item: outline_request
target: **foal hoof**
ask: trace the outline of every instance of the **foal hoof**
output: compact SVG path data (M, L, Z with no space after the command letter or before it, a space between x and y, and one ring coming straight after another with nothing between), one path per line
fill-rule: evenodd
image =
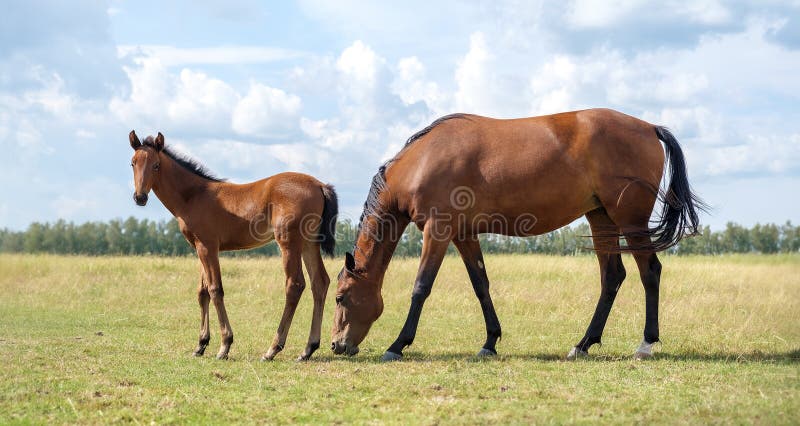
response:
M387 350L381 358L381 361L384 362L398 361L402 360L402 354L399 354L388 351Z
M207 347L207 344L199 344L193 353L193 356L198 357L199 357L203 356L205 351Z
M585 358L589 356L588 352L581 350L577 347L573 347L570 351L566 357L566 360L571 361L572 361L576 360L580 358Z
M493 357L497 355L497 352L493 350L485 348L483 348L477 353L477 357L482 358L489 357Z

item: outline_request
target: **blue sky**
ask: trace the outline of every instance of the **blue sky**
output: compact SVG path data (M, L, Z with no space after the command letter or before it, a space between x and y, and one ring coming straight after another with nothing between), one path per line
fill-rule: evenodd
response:
M61 218L77 222L133 216L161 219L169 214L157 201L142 209L133 204L127 133L134 128L141 136L162 131L168 143L200 159L213 171L238 183L289 170L306 172L337 186L344 217L357 218L372 176L381 162L393 155L409 135L439 116L457 111L500 117L522 117L590 107L610 107L673 129L688 157L691 183L715 209L704 221L719 230L728 220L742 223L800 221L800 2L643 1L639 0L541 2L529 1L352 2L342 1L257 2L245 0L177 2L125 1L70 2L41 0L5 3L0 25L0 227L23 230L31 221L51 221Z

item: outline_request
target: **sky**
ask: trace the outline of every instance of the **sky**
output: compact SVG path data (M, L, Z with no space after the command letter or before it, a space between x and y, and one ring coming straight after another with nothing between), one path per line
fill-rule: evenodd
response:
M167 144L202 161L211 171L234 182L247 182L285 171L305 172L337 186L343 218L357 219L371 180L379 165L398 151L408 136L444 114L463 112L503 118L531 116L594 107L609 107L672 129L686 151L691 185L714 209L702 221L719 230L730 220L751 227L754 223L800 221L800 1L651 1L633 0L540 2L534 1L439 1L371 2L302 0L296 2L224 1L91 1L11 0L0 17L0 228L25 229L31 222L63 219L76 222L129 217L164 219L170 215L154 196L145 208L134 205L128 132L134 128L141 137L162 131Z

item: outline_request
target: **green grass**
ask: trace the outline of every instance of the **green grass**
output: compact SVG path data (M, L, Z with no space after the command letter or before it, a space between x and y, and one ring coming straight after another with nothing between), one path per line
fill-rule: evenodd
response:
M306 343L311 309L310 291L304 295L284 351L271 364L258 361L273 336L284 302L280 259L222 259L227 306L236 339L228 362L212 359L219 342L215 316L212 311L212 345L203 359L189 356L196 343L199 315L195 297L198 269L196 259L136 257L103 258L2 255L0 265L0 423L187 423L291 423L566 423L611 422L613 423L800 423L800 256L662 257L661 328L662 345L655 359L638 363L630 358L641 338L644 316L644 295L633 260L625 255L627 275L609 320L602 347L594 346L591 359L571 363L560 360L582 335L590 319L600 286L594 257L490 256L485 259L504 335L497 359L479 360L473 356L484 340L483 319L459 258L447 258L424 310L416 340L401 363L381 364L377 360L400 331L408 306L417 259L394 259L384 287L385 311L354 358L334 357L327 348L334 297L328 297L322 347L310 363L293 362ZM335 277L342 261L326 261L329 273Z

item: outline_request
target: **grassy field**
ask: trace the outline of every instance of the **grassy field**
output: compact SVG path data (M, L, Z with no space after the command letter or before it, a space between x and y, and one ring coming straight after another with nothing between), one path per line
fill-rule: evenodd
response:
M327 303L322 348L310 363L293 362L306 343L310 317L310 292L304 295L284 352L272 363L258 362L272 337L283 305L282 273L278 259L222 259L227 307L236 338L229 361L212 359L218 345L216 319L212 311L212 343L205 358L193 358L199 314L195 296L198 268L195 258L102 258L2 255L0 267L0 423L189 423L444 423L520 423L609 422L798 424L800 415L800 256L662 257L661 347L655 359L638 363L630 357L640 341L644 318L644 294L632 258L624 256L628 273L607 326L602 347L594 346L592 358L572 363L561 359L584 333L599 293L599 278L594 257L491 256L486 259L494 299L504 332L497 359L481 360L474 358L484 339L483 319L459 258L447 258L424 310L416 341L401 363L381 364L377 360L399 331L407 310L417 259L394 259L384 287L386 310L354 358L334 357L327 348L333 304L333 285ZM329 274L337 274L342 260L327 262Z

